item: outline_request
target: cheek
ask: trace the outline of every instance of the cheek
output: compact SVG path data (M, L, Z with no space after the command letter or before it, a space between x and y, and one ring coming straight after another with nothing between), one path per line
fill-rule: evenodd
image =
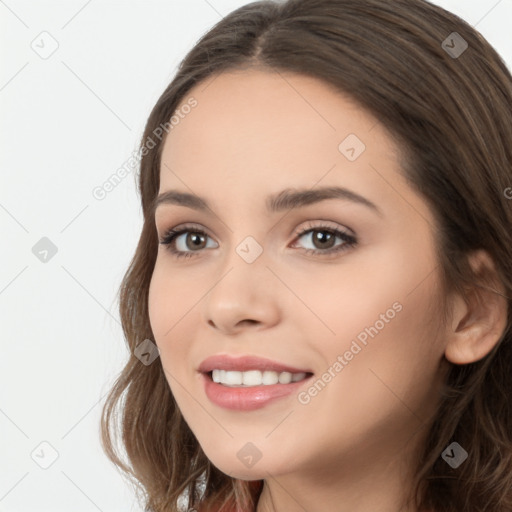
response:
M155 342L159 349L162 365L171 389L178 401L181 393L179 383L189 379L194 371L191 360L190 353L193 342L193 332L197 327L196 309L198 301L204 293L195 289L190 279L186 279L187 285L180 284L178 279L169 277L178 275L157 263L154 270L149 289L148 298L148 313Z
M165 256L158 256L150 284L148 296L148 311L151 327L157 343L165 344L169 340L174 338L176 332L182 328L182 322L194 314L194 307L208 289L203 281L197 279L197 288L194 282L194 278L184 271L180 275L180 271L173 268L166 268Z
M186 422L190 425L196 425L200 419L195 417L197 413L191 403L190 396L186 390L190 385L190 369L183 363L189 360L188 348L191 343L186 343L187 337L184 331L187 327L188 317L183 315L182 307L178 305L175 293L169 291L169 287L162 281L158 279L158 273L155 273L150 288L148 299L148 309L151 326L155 342L159 350L161 363L167 383Z
M336 375L326 387L326 400L340 405L333 409L332 425L343 424L349 417L362 427L379 430L389 425L399 429L399 424L417 426L430 417L436 398L437 373L442 356L441 344L436 341L437 327L427 307L431 291L426 285L425 289L418 288L414 294L390 294L379 304L375 303L371 305L372 314L363 315L355 310L346 327L346 336L338 337L339 343L329 343L329 365L334 364L341 355L343 361L330 371ZM397 297L394 304L401 307L389 308ZM322 398L315 398L319 406Z
M431 272L430 261L416 259L416 266L401 259L395 251L388 259L382 257L378 272L373 268L347 275L345 281L331 290L320 311L322 319L335 334L322 335L323 342L316 345L321 352L326 365L323 381L330 381L319 395L325 394L325 400L341 404L335 408L333 425L345 421L347 417L359 418L364 422L381 414L382 419L394 411L414 419L414 410L423 418L431 412L428 405L435 396L435 385L438 379L438 370L443 354L442 337L438 336L439 319L430 305L436 302L438 290L436 274ZM311 399L319 404L324 400L320 397Z
M169 278L165 278L161 268L157 265L154 271L150 285L148 296L148 313L154 340L159 350L162 367L171 390L178 403L180 397L179 382L183 382L183 365L176 364L177 361L184 361L186 357L186 344L179 341L183 337L182 328L188 318L183 316L183 305L178 304L176 287L172 286Z

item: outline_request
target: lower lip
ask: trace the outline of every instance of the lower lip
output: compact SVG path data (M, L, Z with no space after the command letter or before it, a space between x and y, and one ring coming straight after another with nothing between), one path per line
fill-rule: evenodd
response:
M294 382L287 384L264 385L249 387L229 387L214 382L210 378L208 374L202 374L204 381L205 393L211 402L221 407L232 410L247 411L255 410L263 407L269 403L281 398L283 398L295 392L306 382L312 377L310 376L298 382Z

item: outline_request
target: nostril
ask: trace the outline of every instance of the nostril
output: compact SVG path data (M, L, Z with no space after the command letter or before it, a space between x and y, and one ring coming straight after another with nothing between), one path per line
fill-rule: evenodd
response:
M246 319L239 322L238 323L239 325L243 325L247 323L250 325L254 324L258 324L259 322L255 320L250 319Z

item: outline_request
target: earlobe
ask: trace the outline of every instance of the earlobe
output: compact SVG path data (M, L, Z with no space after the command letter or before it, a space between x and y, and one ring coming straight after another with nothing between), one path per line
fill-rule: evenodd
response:
M505 330L507 323L508 306L505 288L498 278L494 264L488 253L482 250L478 250L470 256L469 261L475 275L476 282L469 292L466 300L459 295L452 299L452 316L446 341L445 356L452 363L461 365L476 362L489 354L499 341Z

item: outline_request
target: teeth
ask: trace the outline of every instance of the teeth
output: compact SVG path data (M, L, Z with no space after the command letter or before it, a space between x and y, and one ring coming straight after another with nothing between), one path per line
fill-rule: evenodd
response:
M306 373L302 372L303 373L292 374L292 382L297 382L304 379L306 377Z
M265 371L261 374L263 375L260 377L260 384L269 385L273 385L278 383L279 381L279 375L277 372L271 371Z
M219 383L227 386L238 387L249 387L261 385L286 384L303 380L307 374L303 372L293 374L289 372L261 371L257 370L243 371L229 371L216 369L212 371L212 378L215 383Z

